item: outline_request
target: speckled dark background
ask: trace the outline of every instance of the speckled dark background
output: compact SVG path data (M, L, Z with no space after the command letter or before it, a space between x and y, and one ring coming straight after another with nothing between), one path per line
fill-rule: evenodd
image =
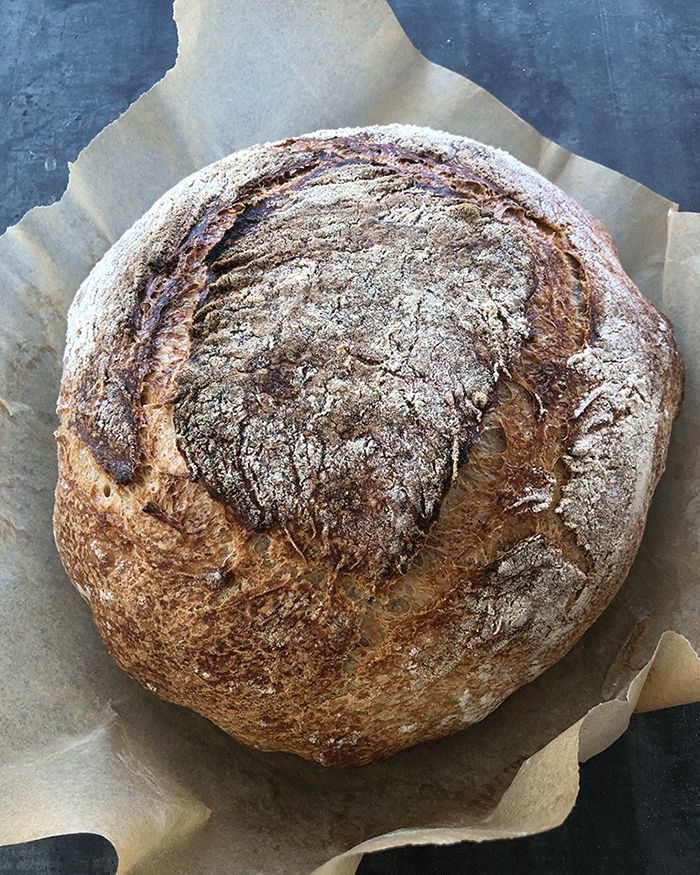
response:
M700 2L696 0L389 0L414 44L428 57L477 81L545 134L570 149L630 175L691 210L700 211ZM67 183L67 165L100 129L119 114L174 63L177 43L168 0L0 0L0 230L17 221L28 208L57 200ZM544 835L509 842L391 851L364 859L359 875L460 875L464 873L563 875L696 875L700 867L700 705L634 717L629 731L611 748L581 767L581 791L574 811L562 827ZM116 866L114 850L98 836L71 836L0 849L0 875L112 875Z

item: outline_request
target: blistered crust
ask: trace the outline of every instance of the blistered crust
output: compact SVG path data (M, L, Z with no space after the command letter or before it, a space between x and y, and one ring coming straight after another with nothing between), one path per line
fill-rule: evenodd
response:
M69 575L89 602L103 638L120 665L162 697L194 708L249 745L290 751L331 764L360 764L473 723L567 651L614 596L636 551L680 400L683 371L668 322L642 298L624 273L606 231L567 196L507 154L458 137L418 128L392 126L327 132L239 152L189 178L163 197L109 252L84 283L71 310L59 413L59 475L55 520L57 543Z

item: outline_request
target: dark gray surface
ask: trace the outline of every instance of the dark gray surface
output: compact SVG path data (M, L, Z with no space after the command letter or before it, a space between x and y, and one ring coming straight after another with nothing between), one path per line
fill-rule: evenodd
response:
M0 104L3 114L0 130L0 233L35 205L52 203L60 197L68 182L67 162L75 160L80 150L107 124L126 110L131 102L161 78L165 71L176 62L177 36L172 16L172 0L0 0Z
M700 71L700 4L695 0L390 0L413 42L429 57L479 82L548 136L570 148L636 178L689 209L700 210ZM175 61L176 36L168 0L0 0L0 104L4 111L0 140L0 229L14 222L31 206L59 198L67 180L66 164L107 123L164 73ZM360 875L446 875L450 873L638 873L682 875L700 870L700 764L698 760L700 705L635 717L629 731L615 746L581 767L581 793L573 813L563 826L545 835L509 842L392 851L363 860ZM114 871L114 855L110 845L97 837L75 835L0 850L0 875L105 875Z

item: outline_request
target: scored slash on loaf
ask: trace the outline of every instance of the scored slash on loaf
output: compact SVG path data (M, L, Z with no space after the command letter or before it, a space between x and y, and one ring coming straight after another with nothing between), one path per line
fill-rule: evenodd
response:
M55 534L66 572L90 605L101 636L119 665L160 697L193 708L247 745L291 752L332 765L361 765L474 723L563 655L605 608L623 581L636 552L682 394L683 369L668 321L643 299L623 270L607 231L567 195L507 154L470 140L421 128L395 125L314 133L244 150L205 168L171 190L113 246L82 285L70 310L59 414Z

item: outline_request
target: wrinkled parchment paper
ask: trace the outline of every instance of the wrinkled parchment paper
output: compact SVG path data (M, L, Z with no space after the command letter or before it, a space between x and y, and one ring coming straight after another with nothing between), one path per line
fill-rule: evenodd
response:
M604 748L623 732L632 711L700 700L699 621L700 444L697 440L700 369L700 214L677 213L673 204L615 172L580 158L549 142L476 85L423 59L409 43L384 0L265 0L176 0L175 13L181 43L176 65L162 81L94 139L71 168L69 187L60 203L32 210L0 240L0 538L2 545L0 604L0 844L89 830L107 836L118 850L122 872L218 875L237 873L354 873L362 851L404 844L516 836L551 828L564 820L576 798L579 762ZM52 539L51 516L55 477L54 406L60 375L66 311L79 284L99 257L158 196L188 173L242 146L321 128L388 122L422 123L505 147L577 198L607 225L617 242L625 267L648 297L671 317L688 366L687 395L638 560L614 605L565 659L472 729L359 770L329 770L290 756L244 749L199 716L159 701L118 670L98 640L87 608L62 572Z

